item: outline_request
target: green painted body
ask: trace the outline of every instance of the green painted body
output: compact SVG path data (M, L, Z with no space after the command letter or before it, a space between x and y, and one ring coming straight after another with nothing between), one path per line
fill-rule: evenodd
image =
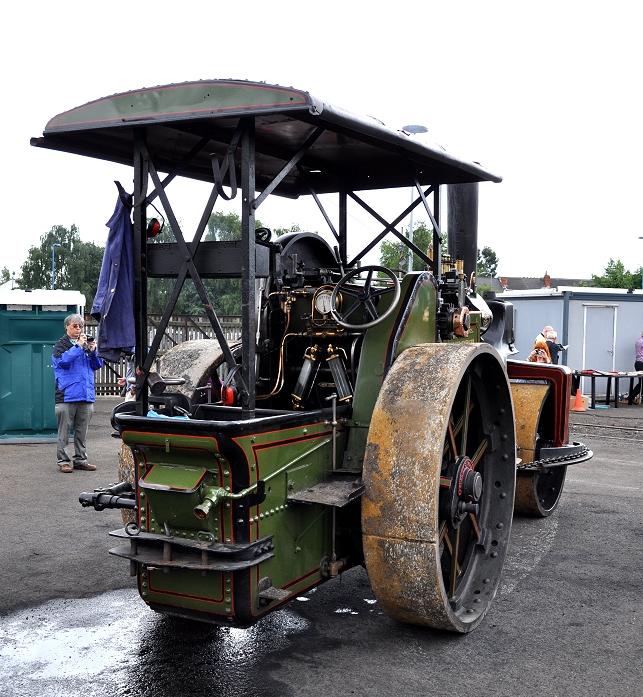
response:
M243 588L235 587L234 573L172 569L169 573L140 564L138 577L140 594L147 602L207 614L209 619L246 625L273 607L274 603L262 606L256 591L260 578L269 577L273 586L298 594L323 580L319 562L332 554L332 510L328 506L293 504L287 498L289 493L311 487L327 478L332 462L332 427L327 423L318 421L302 426L257 432L227 439L228 457L220 450L217 434L209 437L124 431L122 440L132 447L139 477L139 521L141 530L161 536L166 533L165 523L172 537L195 541L212 538L222 545L236 543L240 533L251 542L273 536L275 541L274 552L270 559L242 573L244 577ZM244 506L242 515L236 507L243 499L222 500L203 521L194 516L194 510L211 487L220 487L227 491L235 490L235 473L244 474L251 488L260 478L266 484L266 499L251 508ZM346 440L346 429L340 427L337 431L337 449L343 451ZM248 594L235 599L235 592Z
M432 197L437 219L433 247L438 250L440 186L501 180L475 163L464 161L369 117L358 116L292 88L234 80L211 80L140 89L95 100L54 117L31 145L133 165L134 276L137 299L135 310L138 401L113 415L113 424L133 453L138 522L111 534L125 542L111 553L130 560L142 598L156 610L234 626L246 626L311 587L364 560L361 524L361 475L371 419L379 393L395 360L411 347L447 340L456 330L451 313L465 304L465 274L427 251L414 249L430 270L404 276L398 297L397 272L369 266L367 279L357 280L357 269L372 245L349 259L347 198L370 210L356 192L414 187L427 212ZM222 353L240 399L217 404L196 404L196 393L162 394L165 417L182 408L190 419L148 418L148 377L157 354L164 319L149 352L144 298L148 276L185 279L184 271L193 278L241 278L243 334L238 357L229 347ZM202 221L206 221L217 198L240 195L241 241L220 260L221 247L210 241L188 247L167 198L166 184L177 175L213 185ZM292 233L271 241L256 225L257 210L269 194L293 198L314 195L331 229L334 247L314 233ZM150 245L146 236L148 203L159 197L177 245ZM338 194L337 230L323 209L317 194ZM218 319L207 312L220 345L225 344ZM192 387L202 388L207 380L200 368ZM411 207L382 233L390 232L411 211ZM468 340L481 339L476 322Z
M238 570L209 570L185 568L158 569L153 562L137 564L140 596L156 609L244 627L281 604L330 577L329 564L340 559L342 570L362 562L359 497L342 507L292 500L296 495L326 481L333 473L333 433L331 409L298 411L241 422L134 419L135 429L122 424L122 438L133 450L138 476L139 522L142 533L151 535L160 550L164 538L184 541L199 550L269 542L271 549L257 564ZM357 476L362 466L371 415L386 373L398 355L412 345L436 342L436 286L429 273L413 273L402 279L399 304L384 322L365 331L359 362L350 418L343 418L341 406L335 431L336 469ZM289 332L303 334L312 291L301 293L294 302ZM283 599L267 601L258 594L265 585L283 592ZM384 313L393 295L383 296L379 310ZM330 340L339 346L348 339L340 332ZM259 482L265 491L265 499L255 503ZM128 548L119 548L114 553L131 558ZM142 553L143 540L138 546L136 559L140 562ZM321 347L325 340L315 339Z

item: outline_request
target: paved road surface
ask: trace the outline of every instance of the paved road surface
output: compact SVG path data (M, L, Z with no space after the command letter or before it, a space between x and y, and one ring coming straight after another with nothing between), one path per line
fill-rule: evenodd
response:
M101 399L89 435L89 450L98 472L61 475L54 466L55 445L0 445L0 588L0 696L77 695L174 697L185 695L272 697L319 695L407 695L541 697L627 697L638 694L643 680L643 468L639 455L643 439L637 407L574 415L574 430L595 452L594 461L570 470L561 506L547 520L515 519L511 544L499 593L484 623L470 635L458 636L396 624L380 612L363 569L354 569L247 630L210 627L155 615L138 599L124 562L108 557L108 530L119 526L119 512L84 510L77 503L78 492L115 480L118 441L108 438L107 414L114 401Z

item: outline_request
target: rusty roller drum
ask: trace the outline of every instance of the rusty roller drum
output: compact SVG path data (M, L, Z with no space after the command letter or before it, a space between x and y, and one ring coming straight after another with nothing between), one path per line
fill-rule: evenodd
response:
M386 614L399 621L462 633L472 631L486 615L498 587L511 529L516 472L514 420L510 388L501 359L491 345L462 343L458 344L428 344L409 348L397 359L384 382L372 416L364 466L365 493L362 504L362 523L366 566L376 598Z
M523 465L534 461L539 441L550 439L553 428L553 416L547 408L547 399L551 389L549 385L529 383L512 383L511 387L513 396L516 421L517 455ZM514 509L515 513L535 517L547 517L556 509L561 497L566 476L567 466L550 467L544 471L518 471L517 476Z
M196 389L206 385L208 378L212 378L216 389L217 381L217 370L226 362L218 341L210 339L186 341L172 348L158 361L159 371L162 375L184 378L185 384L171 388L167 391L180 391L192 401L196 399L200 392ZM234 357L240 353L242 345L238 342L229 343ZM212 395L212 401L219 401L219 393Z

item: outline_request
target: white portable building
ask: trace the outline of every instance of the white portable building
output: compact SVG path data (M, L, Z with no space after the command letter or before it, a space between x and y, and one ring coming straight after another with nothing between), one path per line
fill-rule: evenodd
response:
M536 336L549 324L558 332L558 343L568 345L568 349L561 353L559 362L575 370L587 369L622 372L633 371L635 355L634 344L643 332L643 290L570 287L560 287L520 291L508 291L497 295L498 299L513 303L515 344L520 353L515 358L525 360L533 347Z

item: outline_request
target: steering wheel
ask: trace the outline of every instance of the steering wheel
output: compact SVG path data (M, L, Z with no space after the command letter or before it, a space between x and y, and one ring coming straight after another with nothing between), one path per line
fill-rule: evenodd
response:
M343 276L333 289L330 301L330 312L332 316L342 327L353 330L359 330L371 328L381 323L394 311L400 296L400 284L396 275L387 268L380 266L365 266L353 270ZM379 316L374 303L380 296L394 292L394 297L389 308ZM343 314L337 310L338 298L340 293L344 296L354 297L357 301ZM364 315L372 319L361 324L351 324L347 320L357 309L364 307ZM382 272L393 282L392 286L388 285L384 287L373 286L373 275ZM349 287L348 283L353 278L365 272L367 273L365 284L362 288Z

